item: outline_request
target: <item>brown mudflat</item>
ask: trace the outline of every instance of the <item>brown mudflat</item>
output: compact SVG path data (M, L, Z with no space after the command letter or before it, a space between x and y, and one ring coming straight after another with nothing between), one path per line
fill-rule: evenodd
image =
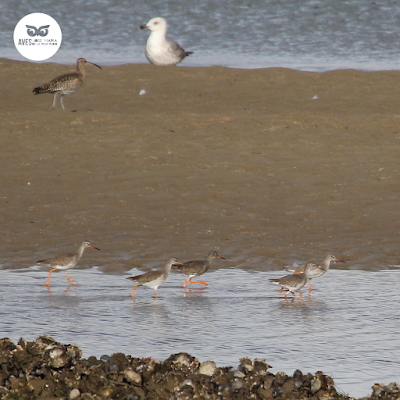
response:
M163 68L145 64L114 66L87 70L87 79L80 91L65 98L65 109L47 110L52 96L33 96L30 92L35 85L65 71L66 65L19 62L2 59L0 63L0 129L2 140L1 250L3 268L18 268L31 265L51 248L61 252L88 236L104 251L77 267L97 265L106 270L131 270L132 260L151 269L174 253L179 259L200 258L212 247L230 260L219 267L279 269L297 260L318 259L329 251L346 261L345 268L375 269L399 262L398 202L400 189L399 158L400 134L400 71L372 72L341 70L323 73L303 72L280 68L245 70L217 67L189 68L185 67Z

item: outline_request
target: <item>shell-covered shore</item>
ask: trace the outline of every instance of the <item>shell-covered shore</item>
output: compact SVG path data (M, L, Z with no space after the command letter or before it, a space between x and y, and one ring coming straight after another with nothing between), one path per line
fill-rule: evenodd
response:
M194 399L319 399L351 399L337 390L332 378L320 371L313 374L304 374L297 369L291 377L280 371L274 375L267 370L271 367L264 360L241 358L238 368L228 367L218 368L213 361L200 362L194 357L186 353L173 354L164 361L157 361L149 357L136 358L119 352L109 356L82 358L82 351L76 345L59 343L49 336L41 336L36 341L28 342L21 338L17 344L6 338L0 339L0 399L83 399L87 400L114 399L140 400L171 399L175 400ZM400 399L400 387L396 382L388 385L378 384L373 385L370 399Z

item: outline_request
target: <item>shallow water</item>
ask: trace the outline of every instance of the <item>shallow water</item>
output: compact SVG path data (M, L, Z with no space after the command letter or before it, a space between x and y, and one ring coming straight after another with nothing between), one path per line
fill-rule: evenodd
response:
M297 367L304 373L321 370L333 377L338 389L357 397L371 394L371 385L378 382L387 384L398 379L400 348L398 329L400 294L391 284L398 281L400 276L397 270L375 271L345 270L331 270L321 278L312 281L314 289L310 297L305 289L303 299L285 300L276 287L268 284L268 278L283 276L281 271L244 271L240 269L218 269L203 275L209 286L194 284L185 293L182 288L184 276L173 272L158 291L159 298L153 299L151 290L141 287L137 289L134 302L131 297L132 283L124 278L140 271L136 269L122 276L99 272L96 268L84 270L71 270L69 275L78 285L68 285L63 272L53 273L50 288L43 287L48 272L32 267L19 270L2 270L2 285L0 291L0 335L18 341L20 336L32 341L40 335L49 334L60 342L77 344L82 350L85 357L121 352L135 356L150 356L161 361L173 353L185 351L202 361L209 359L217 362L218 366L237 366L241 357L264 358L272 367L272 373L283 371L291 375Z
M13 45L13 31L18 21L27 14L34 12L47 13L57 20L63 32L63 41L60 51L49 61L72 64L80 56L103 65L147 62L143 52L148 33L139 30L139 26L155 16L163 16L169 21L169 36L180 43L187 50L194 51L193 55L184 60L183 65L190 66L221 65L242 68L282 67L319 71L341 68L351 68L375 70L388 69L397 69L400 61L398 46L400 39L399 21L400 15L400 3L393 1L362 2L355 0L330 2L314 0L289 0L282 2L274 0L249 0L245 2L236 0L219 1L169 0L151 1L137 0L134 4L128 0L91 0L83 2L56 2L48 0L5 2L0 3L0 42L2 46L2 57L23 60Z

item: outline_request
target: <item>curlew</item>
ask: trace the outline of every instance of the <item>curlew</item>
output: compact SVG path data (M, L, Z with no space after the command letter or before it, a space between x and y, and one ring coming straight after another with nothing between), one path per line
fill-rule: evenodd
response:
M54 97L53 104L51 108L52 109L56 108L56 103L57 95L60 94L60 103L63 110L65 110L63 99L64 95L75 93L81 86L85 77L85 64L90 64L95 66L101 69L101 67L84 59L85 58L79 58L76 63L76 71L71 72L60 75L53 79L49 82L41 86L36 87L32 91L35 95L45 93L54 93Z

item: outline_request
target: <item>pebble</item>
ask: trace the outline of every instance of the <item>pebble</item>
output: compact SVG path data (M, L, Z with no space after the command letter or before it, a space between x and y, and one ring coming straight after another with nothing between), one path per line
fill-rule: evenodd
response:
M271 367L263 360L242 358L237 369L230 367L217 367L215 362L211 361L200 362L194 357L186 353L173 354L164 361L157 361L149 357L136 358L120 353L115 353L110 356L81 358L82 352L77 346L60 344L48 336L43 336L30 343L22 339L16 345L8 338L0 339L0 398L4 400L37 398L42 399L94 400L107 399L145 400L174 399L246 400L251 399L259 400L268 399L282 400L289 399L298 400L302 399L325 400L340 398L344 400L352 400L337 391L332 378L320 371L313 374L295 370L292 377L281 371L274 375L268 371ZM387 385L375 384L370 398L365 397L363 400L375 399L390 400L400 399L400 385L393 382Z
M216 363L212 361L206 361L201 364L199 369L199 373L203 375L212 376L216 371L217 370Z
M80 393L79 389L75 388L71 390L68 397L69 399L70 400L74 400L79 398L80 397Z

